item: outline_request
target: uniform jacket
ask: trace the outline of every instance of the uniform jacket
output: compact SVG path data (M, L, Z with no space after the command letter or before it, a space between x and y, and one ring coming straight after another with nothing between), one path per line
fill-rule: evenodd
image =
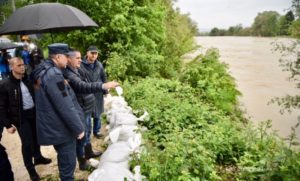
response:
M84 118L83 112L77 101L74 91L64 79L63 75L62 70L55 66L52 60L47 60L42 63L34 70L32 74L34 79L36 83L35 88L36 103L37 123L37 129L38 143L41 145L57 145L71 140L76 139L79 134L84 131L84 126L81 120L85 119Z
M91 68L89 64L87 63L86 59L84 59L81 64L81 66L78 71L81 76L86 77L89 82L101 82L105 83L106 81L106 74L104 70L103 66L100 62L96 60L94 64L94 68ZM106 94L107 92L108 91L104 90L103 91L95 93L94 92L95 100L95 105L94 109L93 114L95 117L100 117L100 116L104 109L104 105L103 94Z
M20 127L21 123L21 113L23 106L21 89L20 84L20 80L14 78L14 77L11 72L9 78L5 79L3 79L0 83L0 119L4 122L4 126L8 128L12 126L13 123L16 127ZM31 95L33 100L34 100L33 87L33 85L31 81L27 78L26 73L25 76L22 80L23 82L27 87Z

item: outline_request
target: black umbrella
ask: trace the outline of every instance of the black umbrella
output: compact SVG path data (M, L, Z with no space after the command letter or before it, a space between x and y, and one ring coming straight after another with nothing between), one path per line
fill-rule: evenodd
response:
M0 42L0 50L12 49L15 48L22 47L22 45L14 44L16 43L6 42Z
M14 12L0 28L0 35L7 34L29 34L50 32L59 32L72 30L77 29L83 29L91 27L98 27L98 25L84 13L78 9L71 6L58 3L40 3L26 6L18 9Z

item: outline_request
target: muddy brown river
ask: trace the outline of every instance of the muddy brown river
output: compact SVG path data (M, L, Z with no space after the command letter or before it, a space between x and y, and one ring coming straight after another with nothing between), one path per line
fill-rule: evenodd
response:
M299 94L300 90L295 87L295 83L288 81L289 76L288 72L283 72L279 64L280 53L272 51L273 47L272 43L276 41L287 43L292 40L285 38L279 38L243 37L197 37L196 39L198 44L203 46L192 55L194 55L198 52L203 52L206 48L213 47L218 48L220 52L220 60L228 64L230 74L236 79L236 83L240 92L243 94L240 98L242 109L246 111L246 115L256 124L262 121L269 119L273 121L273 129L278 130L278 134L283 137L285 137L290 134L291 126L295 125L297 121L297 116L300 115L300 110L296 110L290 114L285 114L283 115L279 113L280 107L274 104L268 105L268 102L275 97L282 97L286 95L292 95ZM296 131L299 141L300 135L300 128L298 127Z

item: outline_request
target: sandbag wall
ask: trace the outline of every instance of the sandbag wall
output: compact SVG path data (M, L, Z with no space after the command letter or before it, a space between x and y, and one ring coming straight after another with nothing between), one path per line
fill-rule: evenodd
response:
M146 111L144 115L139 118L135 116L125 100L122 96L112 96L108 95L105 100L105 113L107 117L108 124L105 129L108 129L108 135L104 141L109 143L109 145L101 157L96 170L94 170L88 178L89 181L123 181L125 178L129 181L141 181L142 177L140 174L140 170L139 165L135 167L132 172L129 167L130 155L135 154L139 154L142 141L142 137L140 133L138 133L138 121L141 121L149 115Z

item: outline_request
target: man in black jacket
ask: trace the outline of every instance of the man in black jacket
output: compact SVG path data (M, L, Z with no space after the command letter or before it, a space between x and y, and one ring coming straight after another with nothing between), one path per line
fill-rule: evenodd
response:
M80 67L81 63L81 54L78 50L74 50L68 54L68 63L67 67L64 71L64 76L68 81L75 93L79 104L83 110L86 118L87 115L91 114L94 109L95 100L94 93L103 91L103 89L109 89L114 88L119 85L117 82L109 82L105 83L101 82L88 82L85 77L84 77L77 72ZM84 157L84 148L87 143L86 138L77 141L76 149L77 153L77 157L79 164L79 170L87 170L89 165L87 160L91 157L95 157L100 155L100 153L91 151L93 149L87 150ZM85 132L87 133L87 126L84 119L82 120L86 128Z
M21 58L15 57L10 60L10 64L11 72L9 78L2 80L0 84L0 119L3 123L9 133L13 134L17 130L21 140L22 146L22 150L23 160L26 168L30 176L31 180L41 180L35 169L34 165L41 164L49 164L52 160L42 156L39 145L37 144L36 127L35 108L33 92L33 87L30 81L26 78L24 61ZM32 158L34 158L34 162L33 164Z

